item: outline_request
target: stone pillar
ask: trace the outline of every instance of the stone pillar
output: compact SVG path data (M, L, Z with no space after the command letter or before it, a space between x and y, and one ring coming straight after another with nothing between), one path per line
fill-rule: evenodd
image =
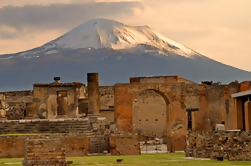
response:
M88 114L90 114L99 115L100 113L100 103L99 90L99 86L98 73L89 73L87 74L88 90L88 101L89 99L88 108Z
M235 98L235 106L236 120L237 127L236 129L244 130L243 129L243 113L242 106L242 102L241 98Z
M5 95L4 94L0 94L0 120L8 120L6 119L6 115L5 100Z
M26 115L25 119L33 119L37 118L37 103L33 102L29 103L26 103Z
M245 102L245 107L244 105L245 113L245 129L247 130L251 130L251 102L250 101L246 101L248 102Z

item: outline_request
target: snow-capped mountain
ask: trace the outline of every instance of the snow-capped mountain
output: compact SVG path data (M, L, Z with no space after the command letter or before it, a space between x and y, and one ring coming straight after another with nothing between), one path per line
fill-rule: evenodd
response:
M0 77L5 78L4 82L0 82L0 91L26 89L30 89L32 83L39 82L50 82L54 76L61 76L65 82L78 81L85 82L86 72L99 72L103 85L112 85L118 82L128 82L129 77L139 76L160 75L178 75L197 82L204 80L208 80L219 81L228 83L235 80L243 81L251 78L251 73L228 66L212 60L173 40L159 33L155 30L147 26L128 26L116 21L104 19L95 19L84 23L60 37L43 45L43 46L30 50L14 54L0 55L0 63L2 70L0 68Z
M62 36L57 39L47 43L35 51L33 50L28 51L18 54L18 57L26 57L24 58L38 57L41 52L47 55L49 54L58 53L58 49L71 49L71 50L83 48L94 49L110 48L116 50L120 50L138 47L139 49L141 45L146 45L154 47L157 52L161 54L168 55L166 52L167 51L181 55L187 57L192 57L199 54L183 45L171 39L164 36L153 29L147 26L128 26L116 21L104 19L95 19L84 23ZM150 51L144 47L140 50L147 52ZM6 58L13 58L13 56L5 57Z
M144 44L148 45L153 46L160 50L165 50L175 52L185 56L189 56L194 54L195 52L188 48L162 35L148 26L128 26L118 22L110 20L102 19L98 19L96 20L92 20L85 23L81 25L59 38L45 45L57 46L61 48L68 48L72 49L85 48L92 48L96 49L103 48L111 48L117 50L122 49L126 49L134 47L140 44Z

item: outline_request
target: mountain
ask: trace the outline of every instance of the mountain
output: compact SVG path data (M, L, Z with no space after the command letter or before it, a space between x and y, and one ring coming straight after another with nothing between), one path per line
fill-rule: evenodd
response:
M218 62L206 57L187 47L169 38L164 36L148 26L128 26L116 21L104 19L95 19L84 23L60 37L43 45L43 46L19 53L2 55L0 57L0 77L3 78L0 82L0 91L32 89L32 84L37 83L47 83L53 81L53 77L58 76L62 78L62 82L74 82L72 81L86 82L86 73L91 72L98 72L100 75L100 85L113 85L117 83L129 82L129 77L140 76L178 75L196 82L204 80L220 81L224 83L228 83L236 80L240 81L244 81L251 78L251 73Z

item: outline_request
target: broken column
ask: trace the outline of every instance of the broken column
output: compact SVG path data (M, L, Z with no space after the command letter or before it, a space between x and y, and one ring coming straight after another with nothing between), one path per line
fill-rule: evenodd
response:
M0 94L0 120L8 120L6 119L6 115L5 100L5 95L4 94Z
M89 99L88 108L88 114L93 114L97 115L100 114L100 105L99 101L100 103L99 94L99 86L98 73L89 73L87 74L88 90L88 101Z

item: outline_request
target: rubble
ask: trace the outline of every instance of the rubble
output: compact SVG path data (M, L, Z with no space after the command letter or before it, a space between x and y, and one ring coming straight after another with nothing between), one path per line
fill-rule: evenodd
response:
M187 142L187 146L185 151L186 153L186 157L203 158L217 159L219 157L224 157L222 158L227 159L230 161L251 161L251 141L250 143L251 137L251 131L208 131L210 132L202 131L192 131L194 132L189 131L188 133Z

